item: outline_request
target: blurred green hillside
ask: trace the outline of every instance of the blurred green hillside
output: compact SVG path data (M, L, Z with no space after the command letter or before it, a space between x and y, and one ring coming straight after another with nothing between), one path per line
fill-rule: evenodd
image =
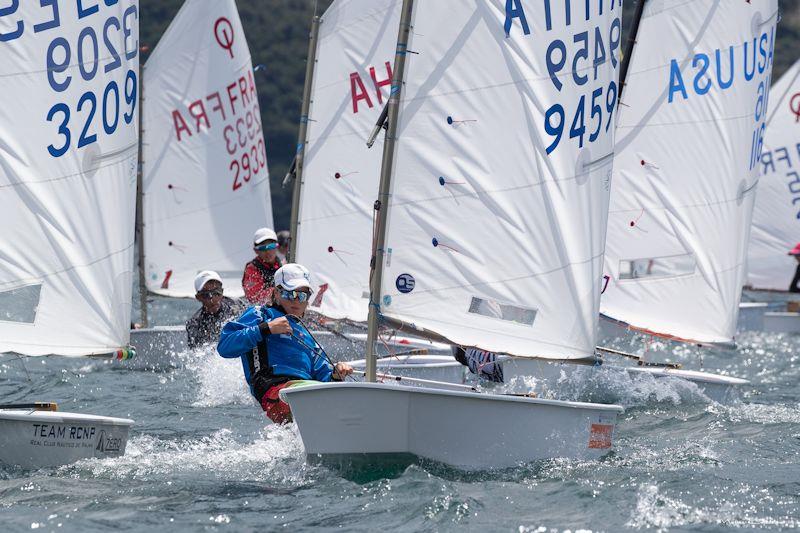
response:
M304 77L308 30L315 3L322 14L332 0L237 0L243 25L247 36L254 64L263 64L266 68L266 76L258 75L257 79L264 131L270 165L273 207L276 229L287 228L289 223L291 190L281 188L281 182L293 155L297 140L297 128ZM800 0L780 0L782 17L779 27L773 80L777 79L800 55ZM184 0L141 0L141 41L152 50ZM635 7L635 0L626 0L624 23L626 28Z

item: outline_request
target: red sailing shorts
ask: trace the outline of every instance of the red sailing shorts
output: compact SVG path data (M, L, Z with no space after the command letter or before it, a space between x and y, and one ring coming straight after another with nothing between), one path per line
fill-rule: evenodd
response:
M278 424L290 423L292 420L291 412L288 404L280 400L279 395L279 391L284 388L291 386L293 384L292 380L284 383L270 387L261 399L261 406L268 417L274 422Z
M292 417L289 405L280 400L279 394L280 390L290 387L306 385L318 382L311 380L296 379L270 387L261 399L261 405L267 416L275 423L282 424L292 422Z

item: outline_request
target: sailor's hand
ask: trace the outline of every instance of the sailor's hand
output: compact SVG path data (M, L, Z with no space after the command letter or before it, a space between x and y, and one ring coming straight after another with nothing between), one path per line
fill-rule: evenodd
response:
M285 317L280 317L270 321L269 321L267 325L271 334L288 334L292 332L292 328L287 318Z
M349 364L342 362L337 362L334 368L334 379L341 381L347 376L353 374L353 368Z

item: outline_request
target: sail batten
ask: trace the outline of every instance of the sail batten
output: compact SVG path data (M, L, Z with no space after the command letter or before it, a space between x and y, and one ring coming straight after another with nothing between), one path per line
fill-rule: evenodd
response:
M253 256L251 236L258 227L273 227L268 164L255 79L250 53L234 0L223 0L209 4L200 0L186 0L147 62L145 69L145 91L143 136L145 266L147 290L165 296L190 297L195 294L193 279L200 270L215 270L221 275L227 296L243 295L241 283L244 266Z
M678 0L664 0L646 3L619 115L605 263L605 272L612 279L600 305L603 313L638 330L695 342L729 343L734 335L745 266L745 256L758 177L758 162L767 110L774 46L776 1L764 0L728 5L712 1L682 2Z

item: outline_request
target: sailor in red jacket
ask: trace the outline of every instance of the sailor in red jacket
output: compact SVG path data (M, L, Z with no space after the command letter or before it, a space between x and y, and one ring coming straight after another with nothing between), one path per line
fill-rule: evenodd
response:
M242 281L245 297L251 304L260 305L271 303L271 289L274 284L274 274L282 265L277 256L277 250L278 246L276 233L270 228L260 228L255 232L253 240L256 257L246 265Z

